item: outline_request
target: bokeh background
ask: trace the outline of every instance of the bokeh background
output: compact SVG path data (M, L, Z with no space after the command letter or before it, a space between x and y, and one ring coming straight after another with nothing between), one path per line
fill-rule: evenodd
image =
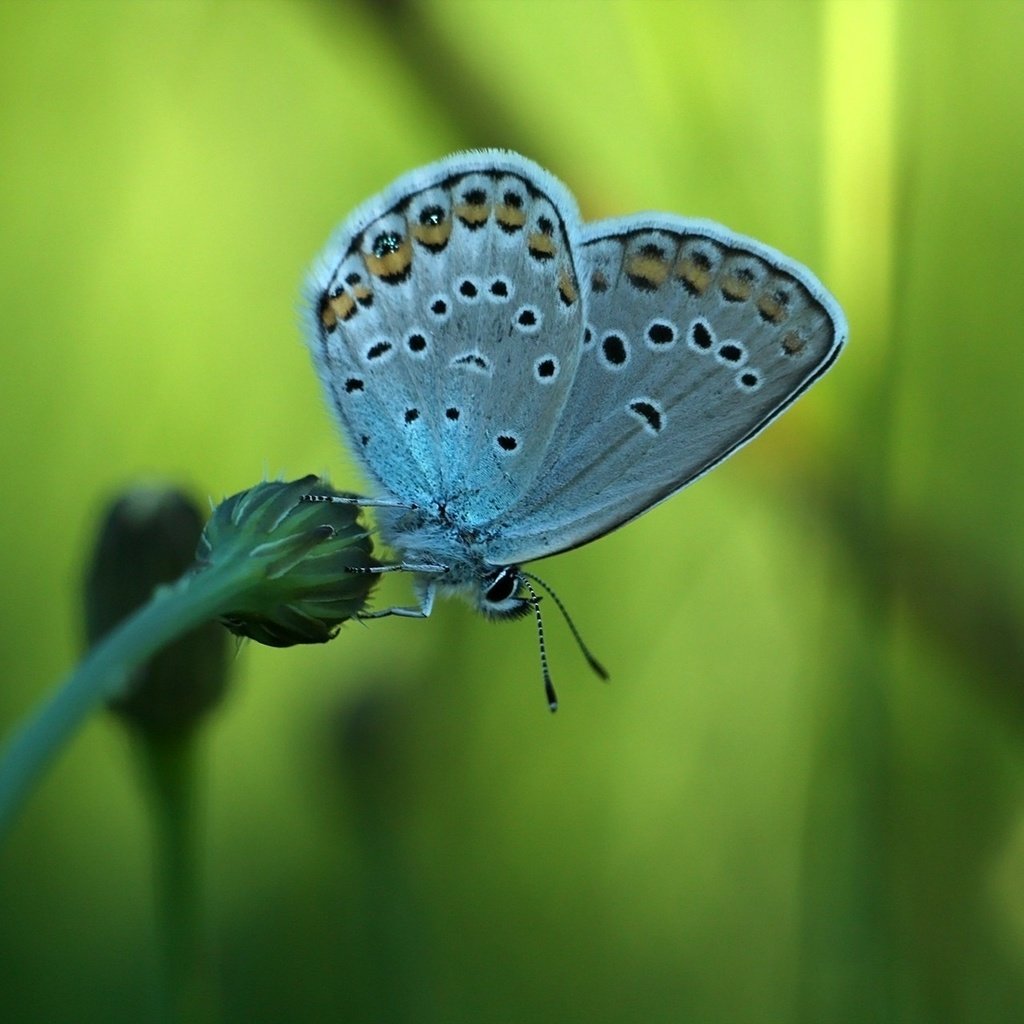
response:
M401 172L462 147L497 145L523 150L570 184L589 218L657 208L719 220L807 262L839 297L851 320L851 344L833 372L763 437L710 477L625 530L542 566L613 676L607 686L591 677L563 626L550 615L550 654L563 708L545 710L531 621L493 626L448 602L427 623L391 620L350 627L327 648L238 650L231 696L206 731L201 763L202 873L211 1021L990 1022L1024 1020L1024 288L1021 284L1024 3L878 0L689 2L5 2L0 5L0 266L3 521L0 727L5 733L75 661L82 646L81 580L104 504L141 479L179 482L205 503L271 475L326 471L342 487L360 483L333 429L297 330L297 294L304 269L338 219ZM61 756L0 853L0 1021L140 1022L156 1014L157 942L153 903L153 829L127 739L114 720L97 716ZM408 596L395 579L381 597Z

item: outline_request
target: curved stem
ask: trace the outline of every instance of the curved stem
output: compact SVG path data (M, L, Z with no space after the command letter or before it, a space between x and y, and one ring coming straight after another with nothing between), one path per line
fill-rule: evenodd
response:
M245 574L227 565L186 577L172 586L158 591L148 603L114 629L86 655L81 663L6 741L0 751L0 842L5 837L30 790L56 754L92 711L119 692L132 671L173 639L222 612L244 584Z

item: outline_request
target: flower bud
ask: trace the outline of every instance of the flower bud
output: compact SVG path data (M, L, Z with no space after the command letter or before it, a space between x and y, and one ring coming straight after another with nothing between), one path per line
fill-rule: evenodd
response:
M85 582L86 636L91 647L150 598L157 587L177 579L192 566L194 548L202 530L203 516L189 497L174 489L159 487L136 487L114 501L105 514ZM180 734L202 719L221 699L227 683L229 648L222 630L211 621L179 637L134 672L119 697L109 700L109 707L141 729L162 735Z
M379 565L372 557L372 540L358 520L359 506L351 504L301 500L308 495L344 496L313 475L291 482L265 482L225 499L215 510L204 531L196 555L201 570L232 562L243 563L250 584L239 589L238 603L220 618L231 632L274 647L323 642L335 636L341 624L364 608L377 576L354 571Z

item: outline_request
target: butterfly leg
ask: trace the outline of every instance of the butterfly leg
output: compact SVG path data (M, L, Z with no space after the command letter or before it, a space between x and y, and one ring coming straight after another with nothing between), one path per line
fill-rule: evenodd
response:
M369 508L399 508L409 510L415 510L420 507L414 503L406 502L395 499L366 497L355 495L348 496L315 494L302 495L301 501L313 503L318 502L327 502L339 504L352 505Z
M447 572L448 566L432 563L409 563L403 562L399 563L366 567L348 567L346 571L354 574L373 575L380 575L388 573L401 571L432 575Z
M360 620L381 618L394 615L394 616L420 619L429 617L434 601L436 587L435 582L431 581L426 584L421 600L420 608L393 607L372 612L359 613L357 616ZM404 566L381 567L387 569L400 569Z

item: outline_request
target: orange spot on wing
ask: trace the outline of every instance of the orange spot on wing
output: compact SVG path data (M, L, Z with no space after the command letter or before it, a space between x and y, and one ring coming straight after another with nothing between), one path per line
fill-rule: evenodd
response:
M490 205L483 203L463 203L455 206L455 213L466 224L472 226L478 226L483 224L488 218L490 214Z
M742 277L735 274L730 274L722 280L720 287L723 294L726 298L732 301L745 301L751 296L753 288L751 282Z
M577 301L578 295L578 291L574 280L568 271L563 270L559 277L558 287L559 293L563 300L567 305L571 305Z
M677 265L676 270L677 277L684 282L693 293L702 294L708 287L712 278L711 271L699 263L691 257L687 256L682 258Z
M364 259L367 269L372 275L387 280L399 280L408 274L412 260L412 244L409 238L405 237L394 251L388 252L382 256L378 256L370 252L364 254Z
M547 259L554 256L557 250L556 244L553 238L548 234L540 232L533 232L528 239L528 247L530 254L536 258Z
M766 321L773 324L780 324L786 318L786 311L784 306L780 303L770 294L762 294L757 301L757 307L762 318Z
M356 304L354 299L343 291L331 296L325 296L321 303L320 312L321 323L325 330L333 331L339 322L348 321L356 313Z
M452 223L449 217L436 224L414 224L411 228L411 233L416 240L431 250L440 250L446 245L451 235Z
M663 284L669 275L669 265L665 260L652 255L640 253L628 257L625 264L625 273L638 285L642 287L646 286L652 290Z
M520 208L505 204L500 204L495 211L497 222L504 228L510 231L520 230L526 222L526 213Z
M802 353L806 346L806 341L795 331L789 331L784 336L782 340L782 348L784 353L789 356L798 355Z

